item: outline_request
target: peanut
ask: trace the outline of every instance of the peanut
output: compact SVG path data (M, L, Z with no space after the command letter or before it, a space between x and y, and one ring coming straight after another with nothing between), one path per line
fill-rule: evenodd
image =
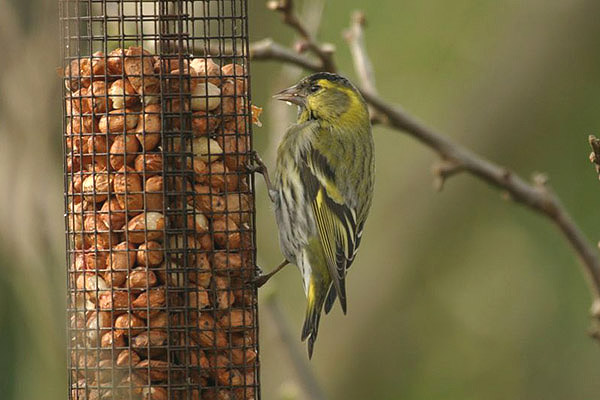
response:
M106 260L106 266L108 270L122 272L126 272L133 268L135 263L135 259L136 255L135 248L131 243L127 242L122 242L117 245L113 247L112 251L109 255Z
M157 240L163 238L164 221L164 217L161 213L155 212L147 212L138 215L130 220L127 226L127 230L129 234L129 240L133 243L142 243L148 240Z
M220 124L220 118L214 116L204 111L197 110L193 112L192 119L192 130L195 136L205 136L213 133L217 128Z
M158 289L151 289L140 294L131 304L135 314L140 317L145 319L160 312L164 306L166 301L164 289L160 288Z
M146 204L146 210L151 211L157 211L161 212L164 208L163 199L163 177L159 175L155 175L150 177L146 180L144 190L145 190Z
M103 222L109 229L114 230L118 230L122 229L125 224L127 220L126 213L120 205L118 200L116 197L112 197L109 199L107 199L100 210L100 217ZM114 179L113 184L114 186Z
M219 65L214 62L211 58L207 57L208 58L196 58L191 61L190 66L197 74L200 77L208 78L207 80L214 85L219 86L221 82L219 77L221 73Z
M154 357L159 356L165 352L168 339L167 332L160 330L151 330L149 331L144 331L131 339L131 346L141 357Z
M157 266L161 264L163 260L163 254L162 245L155 241L151 241L142 244L138 247L137 256L137 263L142 266L148 266L153 267Z
M251 311L240 309L231 309L229 312L224 314L219 321L219 325L224 328L232 330L237 330L253 326L253 320Z
M166 381L168 377L169 363L165 361L159 360L153 360L147 359L139 362L135 367L135 372L146 382L149 377L152 382L157 382Z
M122 109L133 106L139 101L139 97L131 84L127 78L123 79L119 79L113 82L110 87L108 93L112 102L112 106L116 109Z
M161 123L160 118L161 108L157 105L149 105L145 107L143 114L142 112L139 117L136 130L136 135L144 150L147 151L152 150L157 146L160 141L161 137L160 133L161 129Z
M135 135L127 134L123 135L117 135L114 139L113 143L110 148L110 163L114 170L119 170L126 164L128 164L135 159L136 155L140 148L140 144Z
M102 172L100 173L95 173L86 177L82 183L82 190L85 199L89 201L98 203L103 201L107 199L109 190L112 188L113 180L111 176L106 172Z
M122 209L126 210L128 214L139 214L143 209L143 204L142 181L139 173L128 166L120 169L114 176L114 191Z
M148 154L141 154L136 157L134 162L135 170L141 173L143 172L147 175L162 173L163 171L163 164L162 155L158 153L150 153Z
M120 133L127 132L134 129L137 125L138 121L138 116L132 109L119 109L117 110L113 110L101 117L98 124L98 129L103 133Z
M125 52L119 48L112 51L108 54L107 59L106 65L107 71L110 75L119 76L123 75L123 59Z
M140 332L140 329L145 329L145 322L141 319L129 312L119 316L115 319L114 326L117 330L123 330L126 336L130 334L135 335Z
M128 287L132 289L147 289L156 285L157 281L156 275L153 271L149 270L145 267L138 267L130 272L128 280Z
M140 358L138 354L130 350L122 350L117 357L116 361L116 365L120 367L126 367L132 365L132 366L137 364L140 360Z
M94 81L88 89L87 93L89 97L85 99L88 103L86 108L92 110L97 114L104 113L112 108L112 102L111 98L107 96L107 92L106 83L102 81Z

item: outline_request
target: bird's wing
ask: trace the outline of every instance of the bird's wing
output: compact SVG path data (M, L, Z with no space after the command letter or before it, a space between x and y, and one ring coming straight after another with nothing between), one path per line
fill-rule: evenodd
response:
M329 290L327 298L325 302L324 308L326 315L330 312L334 304L337 297L337 293L336 288L332 286ZM353 262L361 239L363 227L364 223L360 223L358 227L356 238L356 242L354 248L354 252L352 256L348 260L346 266L346 272L350 268Z
M354 258L356 249L360 240L360 228L357 224L356 210L348 205L336 186L334 173L327 160L319 151L313 149L306 154L306 162L305 167L301 169L301 178L305 185L310 199L319 236L324 252L329 272L343 311L346 312L345 278L347 269Z

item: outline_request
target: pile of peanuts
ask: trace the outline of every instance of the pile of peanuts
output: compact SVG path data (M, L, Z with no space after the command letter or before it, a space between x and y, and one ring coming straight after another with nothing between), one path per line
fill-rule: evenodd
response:
M137 46L74 60L65 69L66 156L68 244L69 248L71 399L256 399L255 291L247 282L253 275L251 222L252 200L245 165L249 149L247 115L257 116L260 110L247 104L247 83L243 66L235 64L220 66L210 58L162 59Z

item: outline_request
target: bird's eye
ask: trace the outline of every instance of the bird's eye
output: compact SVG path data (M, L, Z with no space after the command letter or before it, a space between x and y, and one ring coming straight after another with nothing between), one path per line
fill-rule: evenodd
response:
M320 88L320 86L316 85L312 85L309 90L310 90L311 93L313 93L317 92Z

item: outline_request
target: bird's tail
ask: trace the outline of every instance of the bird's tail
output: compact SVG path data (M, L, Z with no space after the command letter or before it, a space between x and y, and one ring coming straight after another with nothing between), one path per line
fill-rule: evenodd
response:
M314 345L317 337L321 313L327 292L322 293L318 288L319 285L315 284L314 280L311 280L308 290L307 299L307 306L305 319L302 331L302 341L308 340L308 353L309 359L312 357Z

